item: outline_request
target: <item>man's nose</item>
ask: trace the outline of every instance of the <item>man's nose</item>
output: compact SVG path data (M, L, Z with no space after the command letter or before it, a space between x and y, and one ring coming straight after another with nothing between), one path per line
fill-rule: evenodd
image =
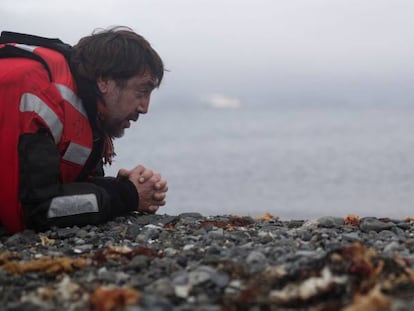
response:
M141 102L140 103L138 107L138 112L142 114L146 114L147 113L149 108L150 98L148 97Z

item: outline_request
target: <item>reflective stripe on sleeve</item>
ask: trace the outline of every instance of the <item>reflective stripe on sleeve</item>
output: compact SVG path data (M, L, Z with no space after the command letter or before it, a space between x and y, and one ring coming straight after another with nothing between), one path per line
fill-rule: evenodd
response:
M21 49L31 52L32 52L39 46L34 46L23 44L15 44L14 46Z
M83 214L86 213L99 212L96 196L93 194L82 194L80 195L76 195L56 197L52 199L50 207L48 213L48 218L52 218Z
M68 102L79 112L85 117L87 118L87 114L85 108L84 108L81 100L71 89L66 86L65 85L56 83L55 85L63 98Z
M42 118L49 128L55 141L55 144L59 142L62 134L63 128L62 122L59 119L56 113L44 102L40 98L33 94L29 93L24 93L21 98L20 102L20 106L19 108L21 112L33 112L37 114L41 118Z
M63 157L64 160L75 163L80 165L84 165L89 156L91 152L91 149L75 143L71 141Z

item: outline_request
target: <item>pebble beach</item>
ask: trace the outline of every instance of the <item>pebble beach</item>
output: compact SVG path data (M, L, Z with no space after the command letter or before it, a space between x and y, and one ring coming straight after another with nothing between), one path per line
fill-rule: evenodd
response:
M203 310L207 311L230 310L343 310L349 311L384 310L414 310L414 219L391 219L350 215L343 217L324 217L308 220L282 220L267 213L256 218L230 215L206 216L196 213L185 213L178 215L145 215L133 214L96 226L53 228L44 232L25 231L12 235L3 232L0 236L0 310L91 310L96 311L119 310Z

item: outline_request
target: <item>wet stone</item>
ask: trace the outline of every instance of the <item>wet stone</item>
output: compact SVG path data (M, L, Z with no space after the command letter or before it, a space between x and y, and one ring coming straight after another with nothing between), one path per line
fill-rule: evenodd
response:
M206 251L207 254L220 254L222 250L222 248L215 244L213 244L209 246L208 247ZM412 240L414 241L414 239ZM413 243L414 246L414 242Z
M412 227L411 223L409 222L404 222L398 221L400 222L396 222L396 226L397 226L402 229L405 230L411 229Z
M362 241L362 240L359 233L357 232L349 232L351 233L346 233L342 235L342 239L344 239L346 241Z
M141 233L136 236L135 241L139 243L145 243L158 238L159 236L159 230L154 228L144 228L141 232Z
M298 232L298 236L299 236L301 240L306 241L310 241L312 238L312 232L308 230L301 230Z
M24 231L13 235L7 238L5 242L6 247L12 247L16 245L30 243L32 243L39 240L38 236L34 231L30 230L24 230Z
M344 225L344 222L343 218L331 217L322 217L318 219L317 218L317 222L320 227L327 228L331 228L338 227Z
M211 276L214 272L214 270L208 266L201 266L195 270L190 272L188 275L188 283L193 286L196 285L209 281L210 281L211 277Z
M297 228L302 226L305 222L306 221L300 220L291 220L286 223L286 224L288 228Z
M126 233L126 238L131 239L135 239L141 231L143 227L144 226L140 225L134 224L135 225L128 226Z
M152 293L166 297L169 297L174 296L175 290L174 291L174 286L170 279L166 278L162 278L162 279L157 280L151 284L146 287L146 291L150 293Z
M75 227L72 228L70 227L66 228L61 228L57 229L56 233L58 238L62 238L63 239L72 237L76 236L77 232L78 232L79 228Z
M76 235L78 238L85 239L88 235L88 231L84 230L85 229L81 229L77 231Z
M146 256L142 255L138 255L131 259L132 260L128 263L128 267L137 271L140 271L147 268L149 266L151 259Z
M158 225L162 227L163 227L169 224L174 224L178 222L179 221L179 217L175 216L164 215L164 217L159 218L154 224Z
M251 265L252 264L263 264L266 262L266 258L263 253L257 251L253 251L249 253L246 259L247 264Z
M382 230L378 233L377 238L379 238L385 241L391 241L398 240L399 238L397 234L390 230Z
M224 239L224 229L220 228L217 229L209 232L208 233L208 238L213 240L218 239Z
M171 303L169 299L159 295L153 295L149 294L144 296L141 301L142 307L135 310L132 308L128 308L127 311L143 311L147 310L162 311L166 311L173 310L174 308L173 304Z
M392 227L391 230L393 232L397 235L400 240L404 240L406 239L405 234L405 230L402 229L402 228L395 226L396 227Z
M388 244L384 247L384 253L392 253L398 251L400 248L400 244L398 242L394 241Z
M198 219L202 219L205 218L201 215L203 214L197 213L192 212L194 213L192 213L188 212L186 213L182 213L178 215L178 218L189 218Z
M390 229L395 226L395 224L391 222L384 222L372 217L365 217L367 218L362 218L360 221L360 226L361 230L366 232L373 231L379 232L383 230L387 230Z

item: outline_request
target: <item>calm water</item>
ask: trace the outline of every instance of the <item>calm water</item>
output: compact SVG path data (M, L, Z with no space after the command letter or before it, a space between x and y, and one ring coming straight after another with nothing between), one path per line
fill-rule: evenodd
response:
M414 106L391 105L387 106L299 106L273 106L267 105L243 106L237 109L222 109L199 105L176 108L162 104L153 106L149 114L143 117L128 130L124 138L117 140L116 149L118 155L114 164L107 172L112 176L121 167L128 168L140 163L162 173L169 181L168 205L161 211L170 214L193 211L208 215L223 214L256 215L269 212L284 219L300 219L331 215L342 216L353 213L363 216L367 215L397 217L414 216Z

